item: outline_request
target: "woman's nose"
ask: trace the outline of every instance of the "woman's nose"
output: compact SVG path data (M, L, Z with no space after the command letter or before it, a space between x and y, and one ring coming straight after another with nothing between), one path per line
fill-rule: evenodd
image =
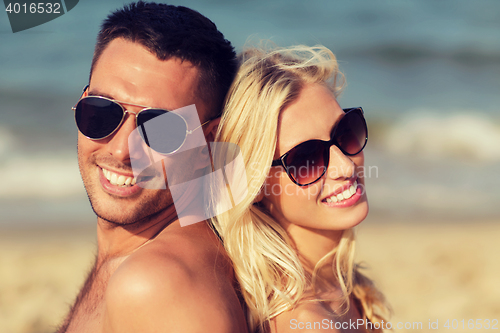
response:
M354 176L355 169L355 165L349 156L346 156L337 146L333 145L330 148L330 155L328 168L326 173L328 178L335 179L341 179L343 178L348 179Z

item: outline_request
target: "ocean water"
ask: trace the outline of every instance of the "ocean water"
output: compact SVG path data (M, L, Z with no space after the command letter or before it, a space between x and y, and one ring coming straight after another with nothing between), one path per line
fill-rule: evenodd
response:
M239 51L249 40L270 39L279 45L304 44L323 44L334 50L348 83L339 101L343 107L361 106L365 109L370 129L369 145L366 150L366 164L376 170L367 180L371 211L403 217L434 217L471 219L500 217L497 204L500 200L500 3L495 0L434 0L412 1L407 0L309 1L210 1L195 0L169 2L194 8L212 19ZM0 16L0 173L3 179L0 188L0 224L93 223L94 219L80 179L76 157L76 130L71 109L86 84L96 36L101 22L110 11L124 5L124 1L85 0L60 18L29 30L12 34L5 11Z

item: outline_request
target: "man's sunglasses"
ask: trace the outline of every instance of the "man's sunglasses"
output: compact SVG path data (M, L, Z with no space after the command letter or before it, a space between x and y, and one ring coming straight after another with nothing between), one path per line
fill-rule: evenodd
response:
M75 118L77 126L80 132L89 139L97 140L103 139L113 134L121 125L125 118L126 112L135 115L136 119L136 124L141 137L147 145L157 152L163 154L170 154L175 152L181 148L185 141L187 136L210 121L210 120L189 131L186 120L180 114L167 110L114 100L106 97L98 96L87 96L80 99L76 105L72 108L75 112ZM150 120L159 116L163 116L157 120L161 120L161 130L168 134L168 140L155 140L150 145L144 124ZM122 105L127 105L141 107L144 108L136 113L125 109ZM88 84L83 91L87 90Z
M283 166L292 182L300 186L307 186L317 181L324 175L329 164L330 148L333 145L337 146L346 156L353 156L361 152L367 143L368 135L366 122L364 118L362 107L355 108L343 109L345 113L331 133L331 141L311 140L301 143L288 151L278 159L272 161L272 166Z

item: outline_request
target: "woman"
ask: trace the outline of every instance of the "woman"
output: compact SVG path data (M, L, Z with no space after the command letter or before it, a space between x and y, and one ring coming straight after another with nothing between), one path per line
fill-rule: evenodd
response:
M247 50L240 55L241 66L227 97L225 107L215 141L235 143L240 147L246 169L246 183L248 191L234 208L217 216L213 222L234 264L235 272L248 308L248 323L251 332L296 332L301 329L340 331L348 323L362 318L367 325L356 327L361 331L377 331L387 309L383 297L353 262L354 254L354 237L352 229L364 219L368 212L363 175L364 156L362 150L366 144L367 132L361 108L342 110L335 99L342 88L338 83L339 72L335 56L325 47L298 46L285 49L264 50L256 48ZM216 151L216 164L223 166L235 156L220 156ZM221 199L221 194L214 193L215 205L228 207L228 203ZM233 170L233 182L244 179L241 173ZM321 327L315 326L313 322L321 322Z

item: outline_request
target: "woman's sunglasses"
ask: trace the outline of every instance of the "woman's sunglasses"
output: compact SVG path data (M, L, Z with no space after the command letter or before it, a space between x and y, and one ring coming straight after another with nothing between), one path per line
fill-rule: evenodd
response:
M333 145L337 146L346 156L353 156L361 152L367 143L368 135L366 122L364 118L362 107L355 108L343 109L345 113L331 133L331 141L311 140L301 143L288 151L278 159L272 161L272 166L283 166L292 182L300 186L307 186L319 180L325 173L329 163L330 147Z
M175 152L181 148L186 139L187 135L209 122L210 120L204 123L192 130L188 130L188 126L186 121L181 115L171 111L163 109L149 107L115 100L100 96L87 96L80 99L76 105L72 108L75 112L75 118L77 126L80 132L89 139L96 140L103 139L113 134L121 125L124 119L126 113L134 114L136 118L136 124L141 137L147 145L157 152L163 154L170 154ZM168 140L154 140L154 142L149 141L144 124L150 120L160 116L156 121L161 121L161 128L164 133L168 133ZM143 109L136 113L125 109L122 105L128 105L142 107ZM89 87L85 86L84 92Z

